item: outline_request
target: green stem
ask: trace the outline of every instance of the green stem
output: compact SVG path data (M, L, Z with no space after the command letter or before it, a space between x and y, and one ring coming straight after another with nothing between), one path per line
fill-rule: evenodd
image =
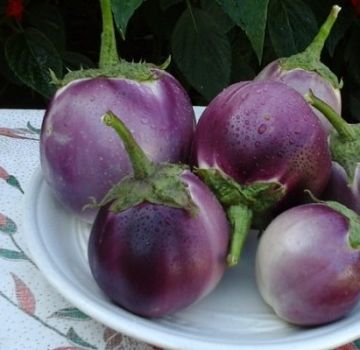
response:
M102 118L104 124L111 127L115 130L122 140L133 167L134 177L137 179L143 179L147 177L154 171L154 167L153 163L149 160L143 151L139 146L131 133L124 124L116 115L109 111Z
M253 215L253 211L244 205L240 204L239 205L235 205L228 207L227 214L231 224L232 228L232 234L229 251L227 258L227 262L229 267L235 266L238 262L247 236L250 229Z
M111 0L100 0L101 9L102 15L102 26L101 43L99 63L99 68L105 68L119 63L119 59L117 51L116 40L111 7Z
M306 101L322 113L329 121L338 133L343 140L349 141L353 141L355 138L355 134L354 130L350 124L346 122L343 118L326 103L322 100L315 96L311 89L304 97Z
M315 37L312 42L305 50L305 52L308 52L312 54L316 59L320 60L321 53L327 39L334 24L341 9L341 7L337 5L334 5L331 10L326 20L320 28L319 32L318 33Z

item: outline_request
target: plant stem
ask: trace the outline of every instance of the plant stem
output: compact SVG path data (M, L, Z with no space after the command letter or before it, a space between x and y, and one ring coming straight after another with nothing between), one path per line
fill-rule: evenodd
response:
M143 179L149 176L153 172L154 168L153 164L147 157L143 151L139 146L131 133L124 124L116 115L109 111L102 118L104 124L113 128L121 138L126 150L132 164L135 179Z
M235 266L238 262L247 236L250 229L252 220L253 214L252 210L245 205L240 204L228 207L227 214L231 224L232 228L232 234L229 251L227 258L227 262L229 267Z
M117 51L116 40L111 7L111 0L100 0L101 9L102 15L102 26L101 43L99 63L99 68L106 68L113 65L118 64L120 60Z
M320 60L321 52L333 26L341 9L341 7L337 5L334 5L331 10L331 11L326 20L321 26L319 31L311 43L305 50L305 52L311 52L313 56Z
M335 111L326 103L322 100L315 96L311 89L304 97L306 101L321 112L329 121L338 133L342 139L347 141L351 141L355 139L355 133L351 125L348 123Z

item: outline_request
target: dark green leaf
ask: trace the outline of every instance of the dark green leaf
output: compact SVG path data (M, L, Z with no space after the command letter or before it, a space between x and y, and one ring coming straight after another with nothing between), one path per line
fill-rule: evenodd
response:
M125 38L126 30L129 21L132 16L137 8L142 4L144 0L112 0L112 9L114 16L115 23L123 38Z
M302 0L272 0L269 5L268 26L271 39L276 54L280 57L286 57L304 50L311 42L317 31L317 25L315 17L310 7L305 4Z
M255 77L256 73L256 69L258 68L257 61L256 57L249 41L245 34L242 32L236 33L237 34L234 41L232 43L232 64L231 81L234 82L249 80L251 80Z
M179 19L174 30L172 38L172 51L174 59L179 68L190 83L197 90L206 98L210 100L225 87L228 85L230 79L231 63L231 50L229 41L227 37L205 11L194 8L192 11L186 10Z
M227 33L230 29L234 27L235 23L234 22L227 13L225 13L219 5L213 0L202 0L201 3L202 9L206 11L213 19L221 30L225 33Z
M161 0L159 1L161 9L165 11L166 10L170 7L179 3L183 1L184 0Z
M23 32L15 34L8 39L6 43L5 50L6 57L10 67L15 74L23 83L32 88L44 96L49 97L55 92L55 87L50 82L49 68L58 76L62 75L62 62L59 54L55 47L47 38L47 37L38 30L29 28Z
M328 49L331 56L333 56L338 43L344 36L347 31L351 26L355 18L355 14L353 10L351 9L347 7L343 8L339 14L338 18L332 30L331 31L330 35L326 42L326 45Z
M26 18L32 26L33 26L43 33L53 44L59 51L65 50L65 35L64 22L62 17L58 10L57 6L47 4L42 1L38 1L34 2L32 1L27 9Z
M26 255L22 252L12 250L4 249L0 248L0 257L5 259L12 260L27 260L27 259Z
M95 67L95 64L87 57L81 54L74 52L68 51L66 51L62 53L62 57L64 62L64 66L68 69L71 70L75 70L83 68L86 69Z
M68 331L66 335L69 340L75 344L78 345L89 348L94 349L96 349L96 347L85 341L78 335L72 327L68 330Z
M259 62L261 62L263 51L265 33L269 0L216 0L223 9L232 19L236 24L242 28L248 37L257 55Z
M52 314L50 317L63 318L67 319L80 320L87 320L91 318L78 309L70 307L71 308L67 308L61 309Z
M349 36L345 52L346 67L350 76L352 81L356 82L357 85L360 85L360 64L359 66L360 58L360 43L359 39L360 35L360 26L355 26L350 36Z
M8 81L16 85L23 85L22 83L15 75L11 70L5 56L4 46L0 45L0 75L2 76Z

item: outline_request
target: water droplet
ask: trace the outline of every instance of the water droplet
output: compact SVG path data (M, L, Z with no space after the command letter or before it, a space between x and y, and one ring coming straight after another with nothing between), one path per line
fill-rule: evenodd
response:
M258 129L258 133L261 134L265 133L265 132L267 128L266 124L261 124Z
M255 146L257 149L260 145L260 142L258 141L255 142Z

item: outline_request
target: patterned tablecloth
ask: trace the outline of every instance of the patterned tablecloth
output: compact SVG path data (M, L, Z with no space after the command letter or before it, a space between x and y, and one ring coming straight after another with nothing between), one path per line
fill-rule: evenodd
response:
M49 285L34 263L28 251L22 234L26 229L22 221L22 205L24 193L32 174L39 165L39 130L44 112L31 110L0 110L0 350L78 350L83 349L126 350L153 350L158 348L145 344L118 333L104 326L93 320L63 299L61 295ZM360 342L346 345L336 350L343 350L360 349Z

